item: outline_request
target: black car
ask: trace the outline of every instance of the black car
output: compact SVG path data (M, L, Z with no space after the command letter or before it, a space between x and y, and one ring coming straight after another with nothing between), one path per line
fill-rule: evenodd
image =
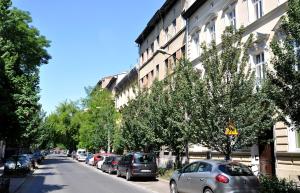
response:
M14 155L6 159L4 166L4 173L24 173L22 174L28 173L31 169L31 162L29 158L23 155Z
M118 164L117 172L117 176L125 176L127 181L133 179L131 178L140 177L144 177L154 179L157 177L157 169L156 158L154 154L150 153L136 152L132 152L134 153L129 153L123 156L122 157Z
M103 163L101 169L103 170L101 171L108 172L110 174L117 172L117 168L118 164L122 157L123 156L113 155L108 157L107 157Z

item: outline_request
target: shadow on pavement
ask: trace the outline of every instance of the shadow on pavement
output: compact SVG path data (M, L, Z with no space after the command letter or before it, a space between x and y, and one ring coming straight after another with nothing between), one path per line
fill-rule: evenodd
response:
M47 159L43 160L43 162L39 165L43 165L58 164L71 163L75 163L71 160L67 159L67 157L65 156L63 157L62 157L58 159L56 158L58 157L47 157ZM52 168L47 168L50 169Z
M48 192L46 193L53 192L59 190L65 189L68 186L66 185L49 184L45 184L45 176L40 176L43 175L50 175L46 173L40 174L36 176L33 176L31 183L27 184L28 185L24 187L23 186L21 191L18 191L18 193L43 193Z

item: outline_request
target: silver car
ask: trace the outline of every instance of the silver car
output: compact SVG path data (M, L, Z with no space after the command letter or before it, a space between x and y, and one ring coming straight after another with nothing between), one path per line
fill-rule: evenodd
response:
M242 164L235 162L229 162L213 160L204 160L202 161L198 161L191 163L179 170L175 171L170 179L170 192L173 193L238 193L259 193L259 182L257 178L248 167Z

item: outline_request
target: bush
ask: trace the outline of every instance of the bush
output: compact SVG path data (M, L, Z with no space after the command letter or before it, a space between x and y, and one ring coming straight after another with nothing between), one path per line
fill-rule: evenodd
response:
M164 176L167 170L166 168L158 168L158 172L159 176Z
M287 179L279 179L276 177L271 177L273 178L267 177L260 177L260 193L300 193L300 189L297 189L297 188L294 182L286 180Z

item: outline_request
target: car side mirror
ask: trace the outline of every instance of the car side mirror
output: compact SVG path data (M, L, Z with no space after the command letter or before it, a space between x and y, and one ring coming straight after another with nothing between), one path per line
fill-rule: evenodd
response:
M178 173L183 173L183 170L181 169L177 169Z

